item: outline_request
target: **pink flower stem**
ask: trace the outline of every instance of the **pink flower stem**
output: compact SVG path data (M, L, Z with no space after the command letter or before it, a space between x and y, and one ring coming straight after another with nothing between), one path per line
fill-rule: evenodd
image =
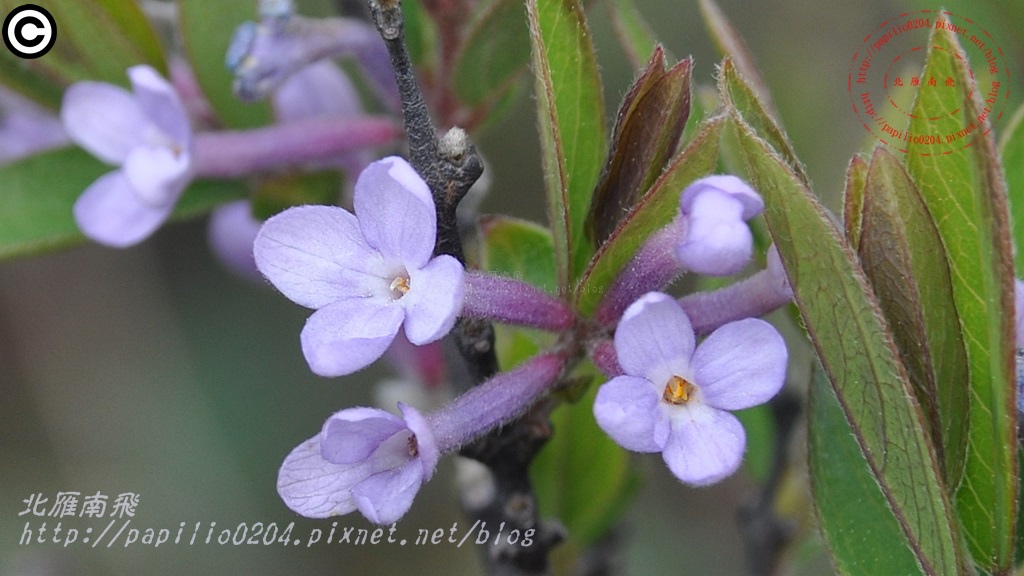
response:
M637 253L619 274L600 303L593 317L602 326L611 326L618 322L626 308L646 292L662 290L684 271L674 255L674 249L682 234L682 223L678 217L672 223L651 235Z
M567 330L573 323L574 315L568 305L544 292L530 284L514 279L475 271L466 273L465 280L466 284L465 301L462 312L463 316L482 318L504 323L553 331Z
M359 149L395 144L403 135L401 128L390 119L375 117L354 117L330 119L321 118L275 125L251 130L201 133L195 136L194 145L195 175L199 178L237 178L257 172L293 167L335 159L344 154Z
M762 316L788 304L792 299L792 293L783 273L769 267L733 284L713 291L692 293L677 300L690 319L696 335L708 334L724 324L745 318Z
M427 415L426 419L433 433L437 451L443 455L473 441L498 426L511 421L526 410L557 381L568 360L563 354L548 353L533 357L509 372L502 372L463 394L444 407Z

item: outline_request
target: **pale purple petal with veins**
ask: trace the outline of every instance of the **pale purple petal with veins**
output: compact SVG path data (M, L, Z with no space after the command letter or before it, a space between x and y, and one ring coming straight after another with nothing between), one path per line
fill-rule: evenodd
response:
M379 253L368 246L362 237L356 217L340 207L311 205L291 208L272 217L265 222L254 243L254 255L258 268L276 288L292 301L310 308L320 308L340 299L384 294L383 287L384 263Z
M597 422L618 444L629 450L640 452L659 452L663 450L669 433L668 418L658 418L657 408L661 398L653 385L648 379L631 376L618 376L600 387L596 397L593 411Z
M278 492L289 508L307 517L319 518L350 513L358 508L370 521L380 524L388 524L396 521L407 512L422 483L430 478L436 466L437 456L430 430L419 413L408 407L401 407L406 420L379 409L353 408L337 412L328 419L319 435L305 442L290 453L279 471Z
M730 413L705 405L685 406L672 416L672 430L662 455L669 468L678 479L689 484L703 486L715 483L734 473L740 465L745 447L745 432L737 418Z
M354 209L359 218L360 227L367 243L386 257L402 261L408 267L420 268L425 265L433 252L436 230L436 211L428 186L405 160L395 157L389 157L373 163L361 173L355 185L354 200Z
M727 324L716 330L696 348L692 361L695 381L699 384L706 404L725 410L739 410L762 404L774 396L781 388L786 376L787 352L783 338L769 323L758 319L749 318Z
M303 516L311 518L325 518L331 516L348 514L356 509L356 504L351 495L351 487L368 475L369 465L357 466L330 463L321 456L320 446L321 438L319 434L298 445L284 460L278 474L277 489L281 498L290 509Z
M778 392L784 382L787 354L782 339L771 325L754 318L725 324L694 349L694 336L688 320L677 302L666 294L648 293L628 308L615 334L615 349L625 375L614 378L599 389L593 409L598 425L618 443L628 449L641 452L661 451L668 468L683 482L696 485L712 484L735 472L741 462L745 444L745 434L738 420L726 410L744 408L765 402Z
M443 255L434 258L422 268L409 270L409 291L398 301L406 309L405 332L411 344L420 345L435 341L451 330L456 319L449 311L461 308L464 294L464 268L454 257Z
M355 216L338 207L310 206L290 208L268 220L256 238L254 252L258 269L283 293L297 303L319 309L307 323L301 337L304 355L315 373L325 376L339 376L359 370L379 358L395 337L403 321L409 341L421 345L438 340L452 328L463 303L463 266L451 256L432 257L437 216L427 186L404 160L394 157L372 163L361 176L357 185Z
M627 309L615 332L614 339L619 362L626 374L644 377L654 382L663 382L673 375L672 368L686 365L694 350L695 338L688 319L676 302L665 294L653 292L643 296Z
M403 320L404 315L401 307L394 303L381 303L375 299L351 298L335 302L317 310L307 321L300 336L303 353L312 371L319 375L329 377L347 375L360 370L380 358L394 339Z
M325 422L322 432L321 454L327 461L338 464L350 464L369 458L382 443L406 427L402 419L389 413L373 408L358 407L337 412Z
M353 487L352 494L358 509L369 521L378 524L390 524L401 518L410 508L424 480L420 467L413 461L401 467L389 469L375 474Z

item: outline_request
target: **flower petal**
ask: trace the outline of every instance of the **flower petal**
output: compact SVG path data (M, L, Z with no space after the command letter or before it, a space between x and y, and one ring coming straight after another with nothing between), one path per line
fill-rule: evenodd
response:
M173 204L155 207L142 201L130 184L128 179L122 171L117 170L101 177L88 187L75 203L73 211L76 222L81 231L91 239L104 245L121 248L136 244L151 235L169 216L173 209Z
M725 276L736 274L749 263L753 252L753 237L743 217L743 204L737 198L716 190L709 190L693 200L692 212L685 216L685 236L676 249L676 256L681 265L688 270L706 275Z
M320 60L301 69L284 81L274 94L273 103L276 117L279 122L290 122L327 116L353 116L362 113L362 107L357 91L347 76L331 60Z
M339 411L327 419L321 433L321 454L326 461L339 464L351 464L368 458L387 440L407 427L402 419L386 411L374 408L357 407Z
M429 260L434 248L436 227L436 211L429 189L423 180L405 160L397 157L390 157L372 163L361 173L355 185L354 206L360 227L368 245L380 251L386 258L395 260L410 268L422 268Z
M360 370L380 358L395 337L404 316L404 310L396 304L381 303L373 299L345 299L319 309L307 320L300 337L304 355L312 371L318 375L330 377L346 375Z
M660 399L651 382L643 378L632 376L619 376L601 386L597 393L593 408L595 418L599 426L617 443L626 449L638 452L657 452L663 449L669 433L669 422L659 409Z
M248 280L262 280L262 276L257 269L253 255L253 244L263 222L253 217L251 202L243 199L228 203L219 207L212 212L208 223L207 238L212 252L227 268Z
M433 474L440 455L433 432L427 420L419 411L412 407L400 402L397 406L401 412L407 427L412 431L416 438L418 457L422 467L422 475L424 480L429 479Z
M70 138L76 143L103 161L112 164L121 164L133 148L141 143L148 123L136 100L128 91L113 85L96 82L78 82L68 88L64 96L61 109L61 119Z
M727 324L716 330L696 348L693 359L694 381L699 387L705 402L711 406L728 410L737 410L751 407L767 401L779 391L784 383L786 373L787 353L785 342L773 326L759 319L749 318Z
M360 512L370 521L377 524L390 524L400 519L411 507L413 501L423 482L422 470L417 461L411 461L404 466L376 473L354 487L352 491L352 495Z
M700 486L713 484L734 473L740 465L745 447L745 432L739 420L730 413L697 403L675 409L672 417L671 432L663 452L663 458L674 475L685 483Z
M329 206L300 206L283 211L265 222L254 243L254 256L258 268L277 289L294 302L310 308L320 308L343 298L358 297L386 296L388 288L380 272L383 265L380 254L370 248L362 237L355 216L341 208Z
M165 147L138 146L129 153L122 168L132 186L142 200L155 207L176 203L190 178L191 159L187 153L176 153Z
M405 332L410 342L416 345L422 345L438 340L450 331L462 307L464 294L464 268L454 257L443 255L433 259L422 269L409 271L410 290L398 301L406 309Z
M662 293L652 292L643 296L627 308L614 335L615 347L619 362L626 374L645 377L653 383L665 383L673 374L689 378L689 366L695 343L695 336L688 318L674 299Z
M191 147L191 130L187 114L179 96L171 84L152 68L146 65L130 67L127 72L133 87L135 98L146 119L175 144L185 149Z
M335 515L343 515L356 510L356 504L352 497L351 490L352 486L366 478L371 472L368 466L355 466L348 464L332 464L321 457L320 434L297 446L285 459L279 471L277 483L277 489L281 498L290 509L306 517L313 518L324 518Z
M742 205L742 218L747 221L760 213L764 206L763 200L759 194L743 180L733 175L712 175L697 180L690 184L682 193L680 199L681 211L685 214L692 213L694 200L709 191L717 191L725 193L737 199Z

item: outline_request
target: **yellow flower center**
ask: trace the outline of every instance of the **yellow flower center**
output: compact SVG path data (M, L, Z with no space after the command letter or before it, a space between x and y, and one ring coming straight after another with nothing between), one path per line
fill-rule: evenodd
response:
M681 405L687 403L696 388L695 385L681 377L673 375L669 380L665 387L663 394L663 400L674 405Z
M402 275L400 275L393 279L389 287L395 299L399 299L410 291L409 279Z

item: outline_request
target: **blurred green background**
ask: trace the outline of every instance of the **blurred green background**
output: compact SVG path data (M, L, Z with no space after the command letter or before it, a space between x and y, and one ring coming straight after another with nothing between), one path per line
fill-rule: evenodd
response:
M298 518L283 506L275 492L277 469L288 450L317 432L325 417L340 407L372 404L374 382L391 375L385 366L333 381L311 376L299 351L298 334L308 313L265 286L252 285L224 271L205 247L205 221L171 225L142 245L122 252L90 245L51 255L0 264L0 560L1 575L268 574L390 574L413 570L418 574L479 574L478 547L317 544L311 547L180 545L87 548L79 543L65 549L54 543L18 545L27 519L35 530L45 520L51 530L56 519L18 516L31 494L40 493L52 503L58 491L141 495L132 527L176 530L185 521L187 536L195 522L233 528L240 523L296 523L294 535L303 539L313 527L373 527L357 515L316 522ZM937 2L881 0L842 2L720 0L720 5L746 39L770 87L784 124L820 195L835 208L847 159L866 144L868 136L851 110L845 85L849 62L861 39L885 20L908 10L941 7ZM622 528L622 563L629 574L733 575L744 572L735 507L755 494L756 484L741 474L709 489L687 489L672 479L657 456L635 458L647 478ZM479 137L478 145L488 161L495 184L482 209L544 221L532 98L526 98L505 118ZM636 1L672 55L695 55L695 81L710 86L718 57L704 28L695 0ZM1013 78L1009 111L1020 104L1024 71L1024 4L1018 0L948 0L943 6L983 24L1001 44ZM400 536L422 528L470 527L458 507L449 457L398 526ZM613 110L633 75L613 38L606 9L596 1L591 20L606 88L606 105ZM813 542L801 550L796 574L827 574L829 565ZM102 529L106 522L74 519L64 527Z

